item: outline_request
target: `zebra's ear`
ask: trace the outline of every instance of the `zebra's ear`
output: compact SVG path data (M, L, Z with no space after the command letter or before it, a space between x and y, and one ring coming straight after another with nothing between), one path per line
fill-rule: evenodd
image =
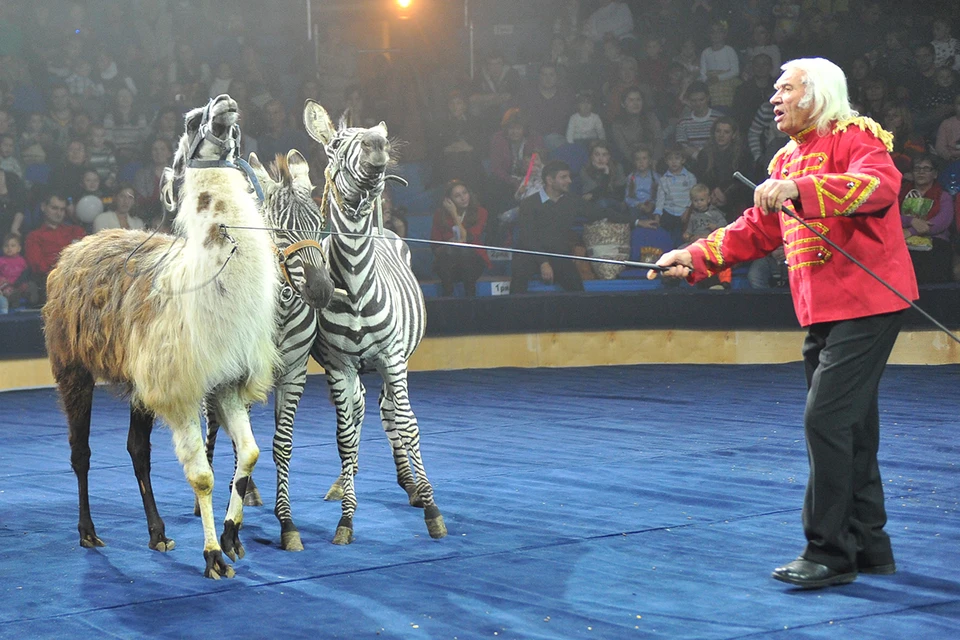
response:
M382 121L374 128L382 129L382 134L385 139L388 135L387 127L384 121Z
M312 99L308 99L305 104L303 116L305 128L310 137L321 144L326 145L331 141L335 134L335 130L332 122L326 110L318 103Z
M286 158L290 173L295 179L308 176L309 172L309 167L307 161L301 153L297 149L292 149L287 153Z

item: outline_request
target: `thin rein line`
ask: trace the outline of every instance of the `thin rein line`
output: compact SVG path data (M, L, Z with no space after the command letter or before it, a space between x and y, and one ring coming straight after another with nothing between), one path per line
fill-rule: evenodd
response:
M595 263L610 264L635 268L650 269L660 272L666 271L669 267L665 267L652 263L555 253L468 243L460 243L417 238L400 238L403 242L408 242L432 245L497 251L542 257L568 259ZM319 235L335 235L350 238L359 238L382 239L386 236L374 234L364 234L329 231L286 229L227 225L226 228L247 230L278 231L289 233L311 233Z

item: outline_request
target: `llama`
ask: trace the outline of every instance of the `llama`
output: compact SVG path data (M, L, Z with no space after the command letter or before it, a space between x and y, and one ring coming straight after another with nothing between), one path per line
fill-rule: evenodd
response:
M223 558L221 543L240 549L238 531L242 522L245 487L259 454L250 426L247 404L265 400L278 359L275 338L279 281L278 263L268 234L244 227L264 226L244 173L237 170L237 103L223 94L187 114L172 168L165 173L162 188L168 207L178 200L175 229L182 238L127 230L110 230L86 238L64 250L47 283L48 301L43 310L47 350L68 422L72 465L78 480L80 546L103 546L91 518L87 487L90 457L89 438L92 399L96 379L122 385L131 397L131 427L128 446L138 478L151 533L151 548L166 550L174 546L165 538L149 484L149 434L155 414L171 428L176 454L199 503L204 535L205 577L232 577L235 571ZM213 473L205 454L199 416L205 397L216 410L234 444L238 460L220 543L216 536L212 501ZM182 173L182 182L174 184L174 176Z

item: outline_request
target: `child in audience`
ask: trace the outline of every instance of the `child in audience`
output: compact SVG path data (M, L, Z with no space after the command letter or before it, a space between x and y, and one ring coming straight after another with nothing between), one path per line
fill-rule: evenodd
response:
M659 217L659 226L670 234L675 247L679 246L683 232L682 217L684 212L690 205L690 190L697 182L696 177L684 167L684 158L683 151L676 146L667 150L664 157L667 165L667 170L661 177L658 187L654 214Z
M0 137L0 170L15 174L19 178L23 179L23 167L20 161L16 156L16 140L12 134L5 134Z
M88 157L87 165L94 169L100 177L102 186L108 189L112 188L116 181L118 166L113 144L107 140L106 130L102 124L96 124L91 126L86 146Z
M21 297L26 288L24 283L18 282L28 266L21 252L22 248L20 237L12 233L5 236L3 241L2 254L0 258L0 314L6 314L10 308L15 308L19 305Z
M683 228L681 248L699 239L705 238L715 230L723 227L727 224L725 214L712 205L710 189L706 184L698 183L691 188L689 193L690 205L682 215ZM726 269L697 285L698 287L715 289L724 288L730 288L732 277L731 269Z
M593 112L593 97L591 92L585 91L577 95L577 112L570 117L566 134L567 143L578 143L586 146L595 139L606 140L604 127L599 115Z
M652 155L649 147L642 145L633 154L634 171L628 176L625 197L625 201L635 221L635 226L650 229L655 229L659 227L659 217L653 214L656 206L657 190L659 178L652 168Z

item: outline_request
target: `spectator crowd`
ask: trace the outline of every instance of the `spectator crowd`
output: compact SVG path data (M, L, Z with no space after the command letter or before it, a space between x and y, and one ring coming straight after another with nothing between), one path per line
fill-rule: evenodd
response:
M752 201L751 192L732 177L735 170L762 181L771 158L786 141L775 126L769 98L782 61L800 57L827 57L844 67L854 108L895 134L893 157L902 174L902 226L921 284L960 281L960 197L960 45L954 29L960 6L950 2L909 5L876 0L537 0L543 49L481 50L472 79L466 56L452 56L440 45L452 36L438 33L418 51L369 58L345 27L355 15L330 13L319 31L317 45L279 47L255 29L243 2L32 2L5 0L0 7L0 311L42 305L45 278L63 247L85 234L111 228L170 230L158 193L159 177L171 160L185 110L227 91L240 104L244 149L266 159L295 147L310 155L315 184L321 184L323 157L298 124L304 98L314 98L351 126L371 126L383 119L402 144L400 162L420 167L427 195L410 214L434 214L426 232L435 240L506 246L565 254L598 255L654 261L663 252L692 241L735 219ZM618 270L585 269L575 262L528 257L513 260L511 290L522 293L533 278L577 291L586 277L617 277ZM469 296L492 261L486 251L445 246L434 251L432 267L446 296L460 282ZM753 262L747 279L753 288L785 285L783 254ZM405 236L408 221L396 191L384 207L388 226ZM728 289L732 278L726 272L703 286Z

